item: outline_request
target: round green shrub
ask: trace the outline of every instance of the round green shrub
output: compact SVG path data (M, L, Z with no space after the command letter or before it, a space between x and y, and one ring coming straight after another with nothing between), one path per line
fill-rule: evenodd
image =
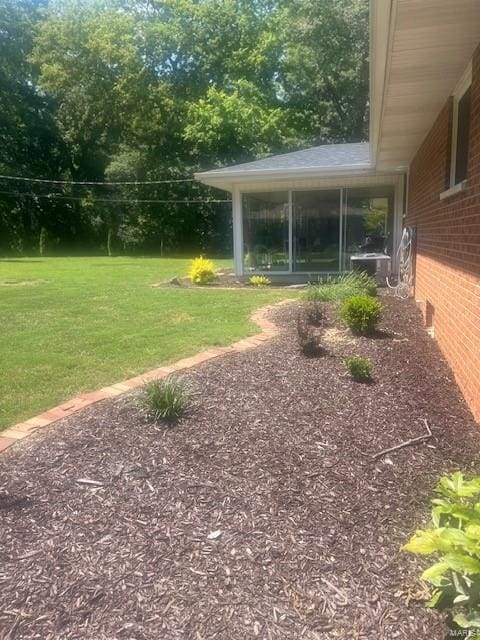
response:
M367 295L355 295L345 301L342 306L340 312L341 317L348 327L350 327L354 333L365 335L373 333L377 324L381 317L383 306L380 301Z
M366 382L371 380L371 364L369 360L365 358L358 356L354 356L345 359L345 364L351 375L354 380L360 382Z

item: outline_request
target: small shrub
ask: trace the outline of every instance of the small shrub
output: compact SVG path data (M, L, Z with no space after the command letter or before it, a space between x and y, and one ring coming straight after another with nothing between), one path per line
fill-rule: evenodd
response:
M335 278L329 278L317 284L311 284L308 288L304 296L307 301L330 302L328 301L339 302L346 300L354 295L366 295L374 297L377 293L376 280L364 272L351 272Z
M364 382L371 380L371 364L369 360L365 358L358 356L354 356L345 359L345 364L350 373L352 377L355 381Z
M172 421L179 417L181 413L185 410L189 397L187 390L183 382L179 379L168 378L163 380L156 380L149 382L144 385L142 401L147 413L156 420Z
M271 284L271 280L268 277L260 275L250 276L249 283L250 285L258 287L268 286Z
M192 261L189 272L189 277L194 284L201 285L209 284L215 280L215 268L213 262L203 257L198 257Z
M433 556L436 562L424 571L421 578L433 586L432 596L426 607L450 610L453 621L459 628L471 630L469 634L461 637L476 638L480 630L480 475L467 480L460 471L449 476L441 478L435 490L439 496L431 501L433 505L431 522L426 529L416 531L408 543L403 546L403 550L422 555Z
M380 320L383 307L380 301L366 295L356 295L346 300L341 307L340 315L344 322L351 328L353 332L364 335L373 333L379 320Z
M297 317L297 337L300 350L306 357L314 357L320 354L321 350L317 337L308 322L305 313L299 313Z
M305 308L305 313L308 324L318 327L322 325L324 318L324 311L321 303L317 300L306 301Z

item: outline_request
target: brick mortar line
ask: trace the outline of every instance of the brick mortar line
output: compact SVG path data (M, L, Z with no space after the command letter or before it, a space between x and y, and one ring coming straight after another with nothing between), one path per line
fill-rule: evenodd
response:
M16 424L0 433L0 454L16 443L23 440L31 434L102 400L116 397L141 386L146 382L165 378L169 375L178 371L190 369L200 364L230 353L240 353L255 348L278 335L279 329L274 323L266 318L267 314L276 307L292 302L292 299L286 299L274 304L267 305L251 313L250 320L259 326L261 332L252 336L244 338L225 347L211 347L194 355L179 360L173 363L155 368L137 376L121 381L92 392L82 393L36 416Z

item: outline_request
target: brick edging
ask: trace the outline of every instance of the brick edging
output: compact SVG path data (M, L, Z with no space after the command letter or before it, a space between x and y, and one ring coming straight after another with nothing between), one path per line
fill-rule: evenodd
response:
M175 372L191 368L199 364L229 353L239 353L256 347L275 336L279 333L277 326L266 317L270 310L278 306L291 302L291 298L255 310L250 317L252 321L260 327L261 332L248 338L243 339L225 347L212 347L193 356L181 359L171 364L153 369L142 374L102 388L97 391L81 394L30 419L20 422L0 433L0 453L19 441L27 437L32 433L79 411L84 408L105 399L115 397L140 386L148 381L162 379Z

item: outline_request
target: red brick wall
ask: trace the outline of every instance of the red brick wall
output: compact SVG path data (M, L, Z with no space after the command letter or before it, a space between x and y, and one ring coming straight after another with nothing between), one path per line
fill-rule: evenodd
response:
M451 366L460 387L476 418L480 423L480 47L473 59L472 103L467 186L466 190L441 201L439 195L448 188L450 165L450 133L452 114L452 99L447 102L410 166L407 223L417 226L417 247L415 297L419 302L427 324L433 325L435 338Z

